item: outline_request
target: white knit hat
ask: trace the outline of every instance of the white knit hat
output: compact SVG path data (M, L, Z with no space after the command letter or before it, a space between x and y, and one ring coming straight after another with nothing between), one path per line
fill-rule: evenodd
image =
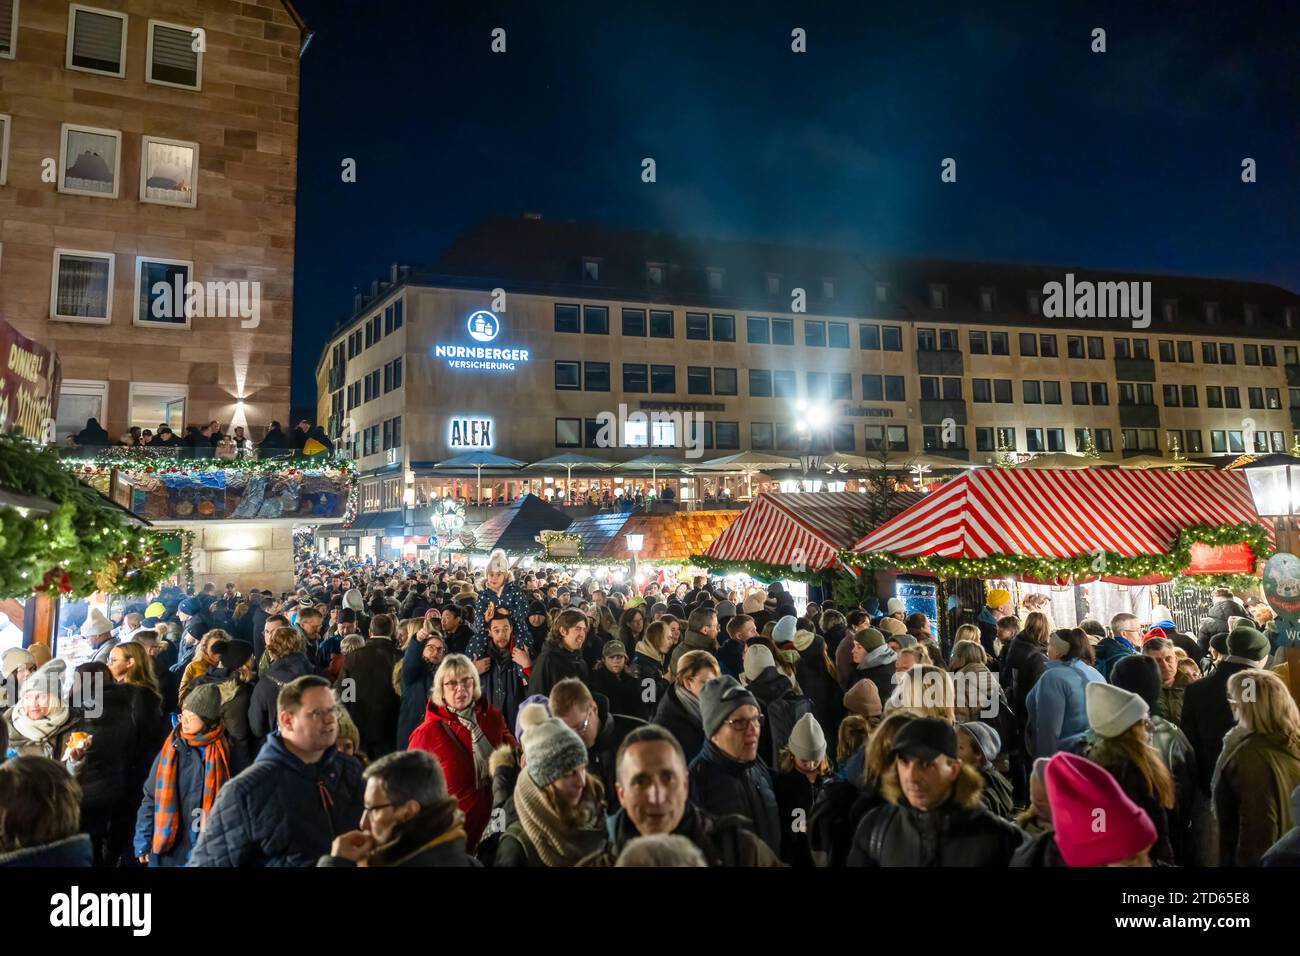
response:
M113 625L98 608L92 608L86 620L80 630L81 636L86 637L96 636L108 633L113 630Z
M778 620L774 626L772 634L772 639L778 646L793 642L797 629L797 619L792 615L785 615Z
M826 755L826 740L824 732L811 713L806 713L801 716L792 729L787 745L791 753L798 759L806 761L819 761Z
M775 661L768 647L762 644L754 644L746 649L744 656L744 675L747 683L756 679L769 667L775 667Z
M508 571L509 567L509 562L504 550L500 549L495 549L490 553L486 568L487 574L498 573L504 573Z
M886 613L891 615L897 613L903 612L905 607L902 601L896 598L891 598L887 601L886 608Z
M351 588L344 593L342 601L342 607L357 612L364 612L364 599L360 590L356 588Z
M1113 738L1122 734L1138 721L1146 718L1149 712L1147 704L1140 696L1108 683L1095 681L1088 684L1085 693L1087 718L1090 728L1099 735L1106 738Z

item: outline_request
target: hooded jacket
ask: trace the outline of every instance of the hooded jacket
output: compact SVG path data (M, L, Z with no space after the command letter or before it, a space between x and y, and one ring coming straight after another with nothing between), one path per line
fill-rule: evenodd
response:
M875 683L882 704L888 702L896 686L896 668L897 654L887 643L867 653L862 661L854 667L846 690L851 689L859 680L868 679Z
M1137 649L1125 639L1113 636L1109 636L1101 640L1095 647L1096 661L1095 669L1108 681L1110 672L1116 662L1126 656L1138 653Z
M700 633L688 629L681 642L673 649L669 659L669 673L675 675L677 663L684 654L691 650L699 649L708 651L716 656L718 652L718 646L715 640Z
M690 799L703 809L715 815L739 814L749 819L755 833L775 853L780 854L782 833L777 802L769 770L758 760L742 763L726 755L710 741L705 741L702 750L689 765Z
M999 673L1002 684L1006 688L1013 713L1022 721L1027 713L1027 697L1046 669L1048 661L1045 647L1035 642L1024 632L1020 632L1007 644L1005 662Z
M310 866L329 850L335 836L356 829L363 809L364 787L360 763L331 746L317 763L308 765L287 749L278 731L269 736L253 765L230 780L218 795L189 860L188 866Z
M266 672L256 683L249 704L248 717L249 729L256 738L267 737L278 728L277 698L281 687L298 677L316 673L305 654L293 653L280 658L271 663Z
M1032 757L1049 757L1059 751L1061 740L1088 731L1085 693L1088 684L1104 680L1098 672L1081 660L1068 661L1048 661L1041 676L1026 698L1028 724L1026 733Z
M686 837L701 851L709 867L777 867L782 865L775 853L753 833L746 818L736 815L718 817L688 801L679 825L672 831L673 835ZM629 841L641 835L622 808L607 818L608 843L603 849L584 858L576 865L586 867L613 867Z

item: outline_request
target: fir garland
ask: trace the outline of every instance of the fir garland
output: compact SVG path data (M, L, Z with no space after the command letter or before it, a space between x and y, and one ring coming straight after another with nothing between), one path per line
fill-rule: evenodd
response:
M39 447L15 433L0 436L0 485L14 493L44 499L55 504L54 510L46 514L22 513L15 508L0 508L0 598L19 598L50 591L79 598L98 591L126 594L145 594L156 590L180 568L183 557L165 552L160 534L132 526L124 516L105 504L94 490L82 484L61 462L55 450Z
M781 580L794 580L810 583L817 583L822 581L828 573L835 573L838 569L830 568L796 571L789 565L771 564L755 561L735 561L715 559L704 555L690 555L689 562L706 570L724 574L733 573L742 573L762 582L769 583Z
M1049 558L1019 555L994 555L984 558L951 558L929 555L902 557L889 552L858 553L846 549L840 553L843 560L854 567L873 570L924 571L942 578L973 577L984 579L1011 576L1031 578L1042 581L1096 578L1099 573L1095 569L1099 559L1104 560L1101 576L1136 578L1151 576L1173 577L1184 574L1191 562L1192 544L1220 545L1247 544L1255 562L1266 559L1274 550L1265 528L1249 521L1236 524L1219 526L1193 525L1181 529L1171 550L1167 554L1128 556L1111 553L1090 553L1068 558ZM1218 581L1226 576L1197 576Z

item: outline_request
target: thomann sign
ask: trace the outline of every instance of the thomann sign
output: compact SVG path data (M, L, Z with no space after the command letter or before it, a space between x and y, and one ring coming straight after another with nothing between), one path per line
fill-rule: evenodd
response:
M446 359L449 368L469 370L514 371L518 365L529 361L529 353L527 349L445 344L435 344L435 357ZM469 316L466 325L469 336L477 343L490 343L495 341L501 330L501 321L494 313L480 309Z

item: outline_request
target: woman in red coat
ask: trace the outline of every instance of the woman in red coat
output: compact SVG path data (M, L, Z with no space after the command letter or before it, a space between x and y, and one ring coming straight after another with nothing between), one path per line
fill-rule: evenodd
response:
M423 723L411 735L408 748L428 751L436 757L444 773L449 793L456 798L465 817L466 847L472 853L489 821L492 804L491 775L488 766L492 751L503 743L516 746L513 736L509 733L502 712L483 698L479 674L473 662L465 655L449 654L435 673Z

